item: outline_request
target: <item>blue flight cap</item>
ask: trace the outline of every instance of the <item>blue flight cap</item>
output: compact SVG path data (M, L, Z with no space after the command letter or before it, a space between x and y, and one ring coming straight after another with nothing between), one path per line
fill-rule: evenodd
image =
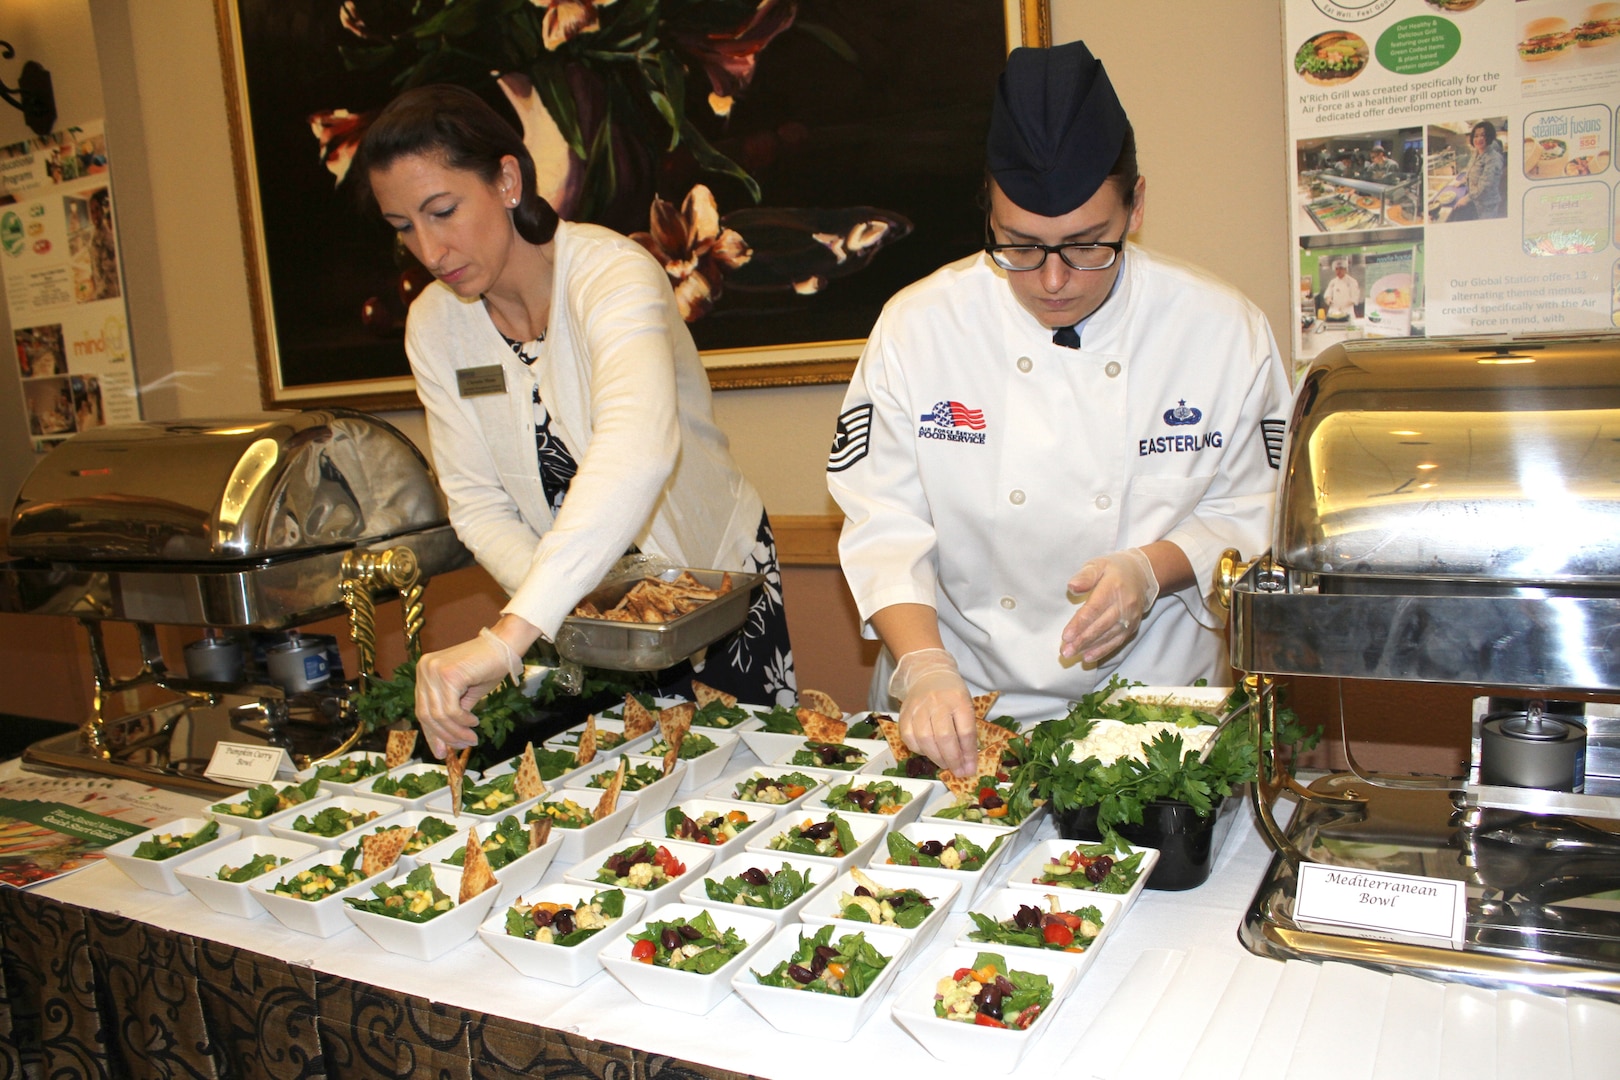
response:
M1010 54L993 103L987 143L987 161L990 172L1006 196L1024 210L1046 217L1060 217L1083 205L1103 184L1120 153L1129 123L1103 66L1081 41L1048 48L1016 48Z

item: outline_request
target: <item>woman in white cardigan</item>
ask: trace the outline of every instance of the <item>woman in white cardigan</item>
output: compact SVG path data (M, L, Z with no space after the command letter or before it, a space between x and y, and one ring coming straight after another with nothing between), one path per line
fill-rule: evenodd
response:
M761 705L792 701L795 686L772 536L759 496L738 469L713 419L707 379L663 268L635 242L598 226L562 222L536 191L534 164L518 133L471 91L450 85L407 90L380 113L363 140L358 166L384 219L437 280L411 305L405 344L426 414L433 456L457 535L511 596L499 619L467 642L424 656L417 666L416 714L435 754L476 743L476 721L469 708L502 678L521 672L520 658L537 638L554 636L562 620L620 556L634 549L684 565L764 572L768 577L742 630L710 648L702 680Z

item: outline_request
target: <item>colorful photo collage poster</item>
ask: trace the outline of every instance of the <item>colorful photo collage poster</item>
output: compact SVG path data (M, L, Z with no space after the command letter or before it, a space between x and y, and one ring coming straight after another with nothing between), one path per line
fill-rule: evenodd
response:
M1620 168L1613 161L1620 93L1620 3L1583 0L1285 0L1293 237L1299 308L1293 341L1296 374L1324 348L1351 338L1437 335L1566 333L1620 327Z
M99 121L0 148L0 259L24 405L24 420L36 451L47 450L64 439L92 427L140 420L138 387L127 330L128 320L121 276L109 163L103 126Z

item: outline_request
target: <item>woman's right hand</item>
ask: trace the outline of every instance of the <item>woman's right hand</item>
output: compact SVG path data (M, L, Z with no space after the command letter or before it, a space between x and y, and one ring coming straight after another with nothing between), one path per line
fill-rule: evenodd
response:
M901 737L907 746L931 759L939 766L961 776L974 774L977 767L977 732L975 711L967 685L959 674L953 658L944 649L921 649L901 656L890 685L891 694L902 701L899 722Z
M478 719L469 710L511 672L510 651L494 634L486 630L477 637L443 650L423 655L416 667L416 716L434 755L443 760L451 749L476 746Z

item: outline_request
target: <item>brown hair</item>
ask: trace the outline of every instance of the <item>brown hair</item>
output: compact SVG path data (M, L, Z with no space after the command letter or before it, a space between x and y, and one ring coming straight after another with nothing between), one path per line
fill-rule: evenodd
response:
M559 220L555 210L537 193L535 165L518 132L481 98L464 87L448 84L433 84L410 89L397 96L377 115L362 140L355 163L362 199L371 203L370 173L388 167L400 158L418 155L440 155L450 168L477 173L487 184L496 182L503 157L510 155L518 161L522 183L520 199L512 214L519 236L536 245L551 241Z

